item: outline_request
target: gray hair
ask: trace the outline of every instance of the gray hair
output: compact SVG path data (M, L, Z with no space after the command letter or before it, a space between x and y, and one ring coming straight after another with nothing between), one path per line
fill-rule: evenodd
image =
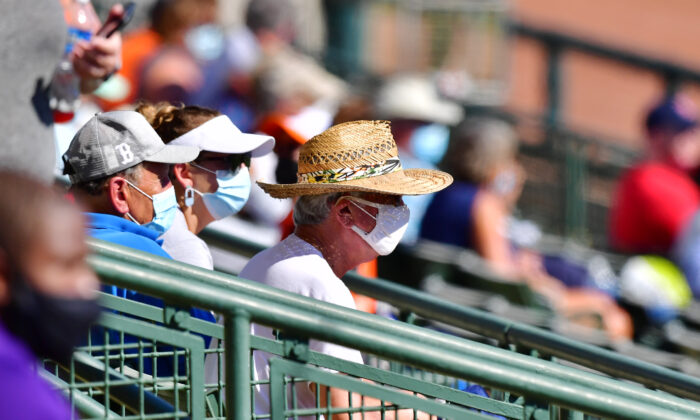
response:
M302 225L315 225L321 223L328 217L331 207L343 193L329 193L331 194L313 195L308 195L299 197L294 206L293 219L295 226Z
M442 163L443 169L452 174L457 180L471 182L479 184L487 180L493 167L509 159L513 159L517 152L517 137L510 125L505 122L493 118L475 117L464 120L453 130L448 148Z

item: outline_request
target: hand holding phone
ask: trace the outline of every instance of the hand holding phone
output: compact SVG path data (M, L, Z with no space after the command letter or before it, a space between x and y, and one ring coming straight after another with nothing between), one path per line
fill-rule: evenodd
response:
M136 4L132 1L124 5L124 9L123 13L119 14L110 13L107 19L99 30L94 35L108 38L116 32L121 30L129 23L133 16Z

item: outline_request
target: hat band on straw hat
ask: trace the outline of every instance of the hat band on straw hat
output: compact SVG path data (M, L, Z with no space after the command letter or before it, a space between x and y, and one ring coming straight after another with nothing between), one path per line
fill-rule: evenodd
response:
M297 177L299 183L317 184L318 183L333 183L373 177L383 175L402 170L402 166L397 156L373 165L364 165L353 167L349 167L338 169L329 169L300 174Z

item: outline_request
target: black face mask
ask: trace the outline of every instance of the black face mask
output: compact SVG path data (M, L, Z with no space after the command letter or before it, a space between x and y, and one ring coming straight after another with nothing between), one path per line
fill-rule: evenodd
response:
M0 318L8 330L27 344L38 358L47 357L61 363L67 364L70 360L74 347L86 339L89 328L99 317L100 309L96 299L62 298L42 293L32 288L22 277L13 279L11 290L11 299L8 305L0 308Z

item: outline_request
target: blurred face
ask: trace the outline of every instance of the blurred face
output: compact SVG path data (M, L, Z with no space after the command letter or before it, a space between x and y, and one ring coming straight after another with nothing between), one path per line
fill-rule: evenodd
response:
M700 167L700 129L696 128L677 134L670 139L669 148L669 157L672 163L678 168L685 171L694 171Z
M489 190L503 199L508 206L513 206L517 201L521 193L526 177L525 171L515 159L510 159L495 167L488 181L488 186Z
M157 194L162 192L171 187L171 183L168 175L169 165L160 163L148 162L144 162L142 168L140 176L135 185L144 192L152 197ZM152 200L130 186L130 193L127 199L130 215L140 224L145 224L151 222L154 216L154 210Z
M55 297L87 299L94 298L99 284L97 278L85 259L88 254L88 248L85 242L84 223L82 215L70 207L60 207L53 212L51 220L46 222L40 238L34 244L28 252L23 263L25 276L30 285L38 291ZM61 221L56 224L52 221Z
M38 221L40 227L35 236L27 239L31 245L25 249L14 267L6 267L7 274L0 281L5 280L4 292L0 294L0 317L7 330L27 345L37 357L49 357L64 364L68 362L75 346L84 339L89 327L99 317L100 309L96 297L98 283L97 278L85 261L88 251L85 241L84 222L81 214L73 208L66 205L54 206L50 214Z

